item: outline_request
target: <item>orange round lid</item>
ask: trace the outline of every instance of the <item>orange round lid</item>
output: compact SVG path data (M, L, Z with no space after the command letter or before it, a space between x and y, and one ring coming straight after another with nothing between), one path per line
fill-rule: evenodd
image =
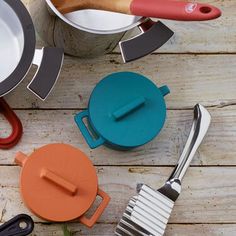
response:
M21 174L20 185L22 196L25 203L33 213L42 218L51 221L63 222L73 220L83 215L92 205L97 195L98 189L98 181L95 169L91 162L85 154L78 149L69 145L61 144L50 144L38 149L28 157L22 153L18 153L16 157L16 162L23 167Z

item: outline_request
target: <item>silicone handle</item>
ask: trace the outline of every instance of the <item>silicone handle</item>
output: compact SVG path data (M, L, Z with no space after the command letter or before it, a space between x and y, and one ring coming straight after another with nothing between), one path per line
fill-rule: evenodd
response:
M156 22L154 22L150 19L148 19L148 20L142 23L139 27L142 33L134 37L134 38L123 41L121 41L119 45L122 55L122 57L125 63L133 61L145 56L153 52L162 46L173 36L174 32L171 30L165 25L160 21Z
M110 202L110 198L105 192L100 189L98 189L98 194L96 194L102 198L102 201L98 208L97 208L95 212L91 218L87 218L86 216L83 216L79 218L80 222L87 226L87 227L91 227L95 224L102 214L109 203Z
M170 92L170 91L169 87L165 85L166 86L163 86L159 88L163 96L163 97L169 94Z
M129 114L133 112L145 104L146 100L144 97L139 97L122 107L117 110L112 114L116 121L118 121L123 118Z
M62 177L45 168L44 168L41 170L40 177L49 181L57 186L61 187L63 189L69 193L71 196L75 195L78 189L77 190L77 186L72 183L68 181Z
M21 167L23 167L25 164L27 160L27 155L25 155L25 154L21 152L17 152L16 156L15 157L15 163Z
M142 16L159 18L166 19L182 21L200 21L209 20L217 18L221 16L221 11L217 8L213 6L206 4L202 3L192 3L184 1L156 0L133 0L130 5L130 10L133 15L137 15Z
M21 214L16 216L12 219L0 226L0 236L24 236L28 235L33 231L34 227L34 223L31 217L27 215L23 214ZM21 228L21 223L25 223L25 227Z
M22 123L14 112L6 102L3 98L0 98L0 113L2 113L8 121L12 127L12 132L10 136L6 138L0 138L0 149L7 149L11 148L16 145L19 141L22 135L23 131Z
M59 76L64 58L64 54L62 49L61 48L51 47L44 47L44 48L40 50L37 54L39 58L34 58L35 62L34 63L38 66L38 70L34 77L28 86L28 89L32 92L42 100L45 100L52 90L56 83Z
M101 137L97 138L99 139L94 139L88 130L88 129L84 123L83 120L84 118L88 118L89 117L88 112L88 110L86 110L76 115L75 118L74 117L76 123L85 139L87 143L90 147L92 149L96 148L104 144L105 142L105 140Z

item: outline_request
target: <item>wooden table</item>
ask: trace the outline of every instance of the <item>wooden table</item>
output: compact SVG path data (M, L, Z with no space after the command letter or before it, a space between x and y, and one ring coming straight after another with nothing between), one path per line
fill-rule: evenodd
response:
M212 125L204 142L198 151L183 183L183 191L175 207L168 226L166 236L219 236L223 235L232 236L236 235L236 80L236 10L236 2L232 0L210 0L209 2L218 6L223 10L223 16L219 20L200 23L192 23L166 22L175 32L175 36L163 47L159 51L136 62L127 64L122 63L120 54L116 52L96 59L88 60L66 57L61 76L59 82L46 102L41 102L27 91L26 86L30 76L12 93L5 98L15 110L23 122L24 128L24 135L18 146L9 151L0 151L0 221L4 222L19 213L25 212L29 213L21 200L18 185L20 169L13 162L15 153L19 150L29 154L36 148L52 142L62 142L71 144L83 150L91 159L96 166L101 187L109 193L112 198L110 205L94 228L89 230L78 223L68 224L68 228L73 231L75 235L113 235L114 230L127 204L128 198L135 194L136 183L144 182L154 187L161 186L170 174L179 157L189 133L193 115L192 110L194 105L199 102L206 106L212 114ZM90 150L75 125L73 119L74 114L87 107L87 103L92 90L99 80L109 73L118 71L133 71L141 73L149 77L158 85L168 84L172 93L167 97L168 117L165 127L160 136L146 146L128 152L113 151L105 147L94 150ZM44 223L40 219L33 217L36 222L35 232L31 235L54 236L63 235L61 225ZM7 135L8 126L1 120L0 125L1 135Z

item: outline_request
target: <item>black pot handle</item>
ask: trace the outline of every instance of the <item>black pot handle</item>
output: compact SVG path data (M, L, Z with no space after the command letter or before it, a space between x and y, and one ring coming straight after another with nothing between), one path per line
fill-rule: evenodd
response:
M42 100L45 100L52 90L58 79L61 69L64 57L63 49L54 47L45 47L40 50L36 50L35 55L33 62L33 64L37 65L38 69L34 77L28 86L28 89L32 92Z
M120 44L120 48L124 62L130 62L145 56L153 52L159 48L169 40L174 34L174 32L161 22L159 21L155 22L150 19L148 19L148 20L142 23L139 27L141 31L141 34L125 41L121 41Z
M21 214L16 216L12 219L0 226L0 236L24 236L28 235L33 231L34 227L34 223L31 217L27 215L23 214Z

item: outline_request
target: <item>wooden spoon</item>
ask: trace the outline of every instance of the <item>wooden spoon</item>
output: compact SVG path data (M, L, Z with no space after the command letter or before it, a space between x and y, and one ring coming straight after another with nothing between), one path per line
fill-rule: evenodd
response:
M192 3L184 1L164 0L51 0L57 9L63 14L79 10L86 9L93 9L109 11L139 16L152 17L166 19L185 21L200 21L209 20L217 18L221 16L221 11L217 8L211 5L202 3Z

